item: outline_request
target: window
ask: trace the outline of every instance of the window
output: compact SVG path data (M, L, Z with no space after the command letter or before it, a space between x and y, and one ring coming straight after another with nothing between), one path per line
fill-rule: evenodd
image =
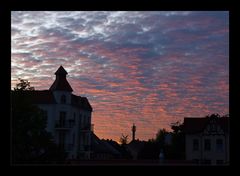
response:
M198 151L199 149L199 140L197 139L193 139L193 151Z
M84 115L82 119L82 123L84 127L86 124L86 116Z
M62 149L66 148L65 147L65 133L63 132L59 132L59 147Z
M82 136L83 142L83 144L86 144L86 136L84 135Z
M73 114L73 119L69 119L69 124L71 129L75 124L76 116L76 115L75 111Z
M216 151L220 151L219 152L223 151L223 140L221 139L216 139Z
M72 143L74 146L75 142L75 134L74 132L73 136L72 140L73 139Z
M45 117L47 122L48 118L48 111L46 110L41 111L43 112L44 119Z
M205 139L204 142L204 150L206 151L210 151L211 149L211 143L210 139Z
M82 127L82 116L83 115L79 114L79 127Z
M66 116L66 112L62 111L60 112L59 123L60 127L64 127L65 125Z
M63 95L61 97L61 103L64 104L66 103L66 97L67 96Z
M43 116L47 123L47 128L49 123L48 120L49 122L48 115L48 111L46 110L41 111L43 112Z
M74 119L69 119L69 126L70 128L74 127L75 123Z

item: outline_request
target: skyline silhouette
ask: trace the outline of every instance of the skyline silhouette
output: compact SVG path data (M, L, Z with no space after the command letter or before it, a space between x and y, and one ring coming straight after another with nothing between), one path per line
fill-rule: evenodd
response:
M136 137L141 140L147 140L155 137L158 129L163 128L170 129L170 124L177 121L183 121L183 117L202 117L214 113L224 115L229 113L229 25L228 12L184 12L163 12L57 12L13 12L11 14L12 41L11 66L11 72L12 88L16 83L18 78L28 79L37 90L48 89L55 78L54 71L62 64L69 74L67 78L72 87L75 94L88 97L93 108L92 121L94 125L94 130L98 137L118 141L122 133L131 136L131 127L134 122L137 126Z

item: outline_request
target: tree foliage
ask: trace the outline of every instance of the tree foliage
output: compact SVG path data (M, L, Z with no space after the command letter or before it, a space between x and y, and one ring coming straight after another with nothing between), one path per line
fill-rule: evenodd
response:
M183 124L179 122L178 122L171 124L172 132L170 132L165 129L159 129L159 130L156 135L156 138L148 141L141 152L140 153L140 158L145 159L159 159L160 150L161 151L163 151L166 160L167 159L184 159L185 155L184 150L185 152L185 139L183 131ZM170 139L170 143L167 142L167 137L169 137L168 142Z
M122 136L120 138L120 143L123 145L127 144L128 140L128 135L124 136L122 133Z
M208 118L218 118L229 117L229 114L226 114L222 116L218 114L213 114L205 116Z
M183 131L183 123L182 123L179 121L176 122L171 124L171 128L173 131L173 133L178 134L178 133L182 133Z
M167 129L162 128L164 129L159 129L158 134L157 132L155 141L162 145L163 147L165 140L166 134L169 133L165 130Z
M172 135L172 143L170 147L169 147L167 152L166 153L166 157L168 157L170 159L185 159L185 139L184 128L184 124L178 121L176 122L171 124L171 129L173 130Z
M26 91L30 90L30 91L34 90L34 87L30 86L30 82L29 81L24 79L19 78L17 79L21 82L19 83L17 83L15 88L13 89L16 91Z
M30 86L30 84L28 81L20 79L20 83L17 84L13 91L11 91L11 98L12 102L11 111L12 128L11 132L12 138L12 163L30 163L47 161L54 160L64 159L64 154L58 150L56 145L52 142L53 140L51 134L45 130L47 122L47 118L42 110L37 107L37 106L32 104L31 97L26 96L26 91L34 91L34 88ZM60 155L56 156L56 151Z
M169 133L166 129L162 128L164 129L159 129L159 130L156 135L156 137L155 139L151 139L146 142L143 148L140 152L139 155L139 159L159 159L159 154L161 150L164 150L164 152L166 147L165 142L165 138L168 133L169 135Z

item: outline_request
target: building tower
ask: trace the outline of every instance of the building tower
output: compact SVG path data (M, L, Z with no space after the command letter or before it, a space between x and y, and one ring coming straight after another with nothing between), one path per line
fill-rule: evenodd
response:
M132 141L135 141L135 137L136 127L134 123L133 122L132 131Z
M73 90L68 82L66 78L67 73L68 74L65 69L61 66L60 66L58 70L55 72L56 78L54 82L50 88L51 91L65 91L72 92Z

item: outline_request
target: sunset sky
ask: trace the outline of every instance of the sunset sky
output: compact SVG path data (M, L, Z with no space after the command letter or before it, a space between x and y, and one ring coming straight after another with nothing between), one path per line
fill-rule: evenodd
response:
M55 79L55 72L61 64L68 73L68 80L74 90L74 94L87 97L93 108L92 119L95 133L101 138L119 140L122 134L131 136L131 127L134 122L137 126L136 137L143 141L155 137L158 129L163 128L170 130L170 123L178 121L183 121L184 117L201 117L214 113L222 115L229 113L229 13L225 11L202 12L186 11L177 12L169 11L146 11L138 12L92 11L76 12L78 11L48 12L38 11L18 12L11 12L11 71L12 87L15 87L18 78L28 79L37 90L48 89Z

